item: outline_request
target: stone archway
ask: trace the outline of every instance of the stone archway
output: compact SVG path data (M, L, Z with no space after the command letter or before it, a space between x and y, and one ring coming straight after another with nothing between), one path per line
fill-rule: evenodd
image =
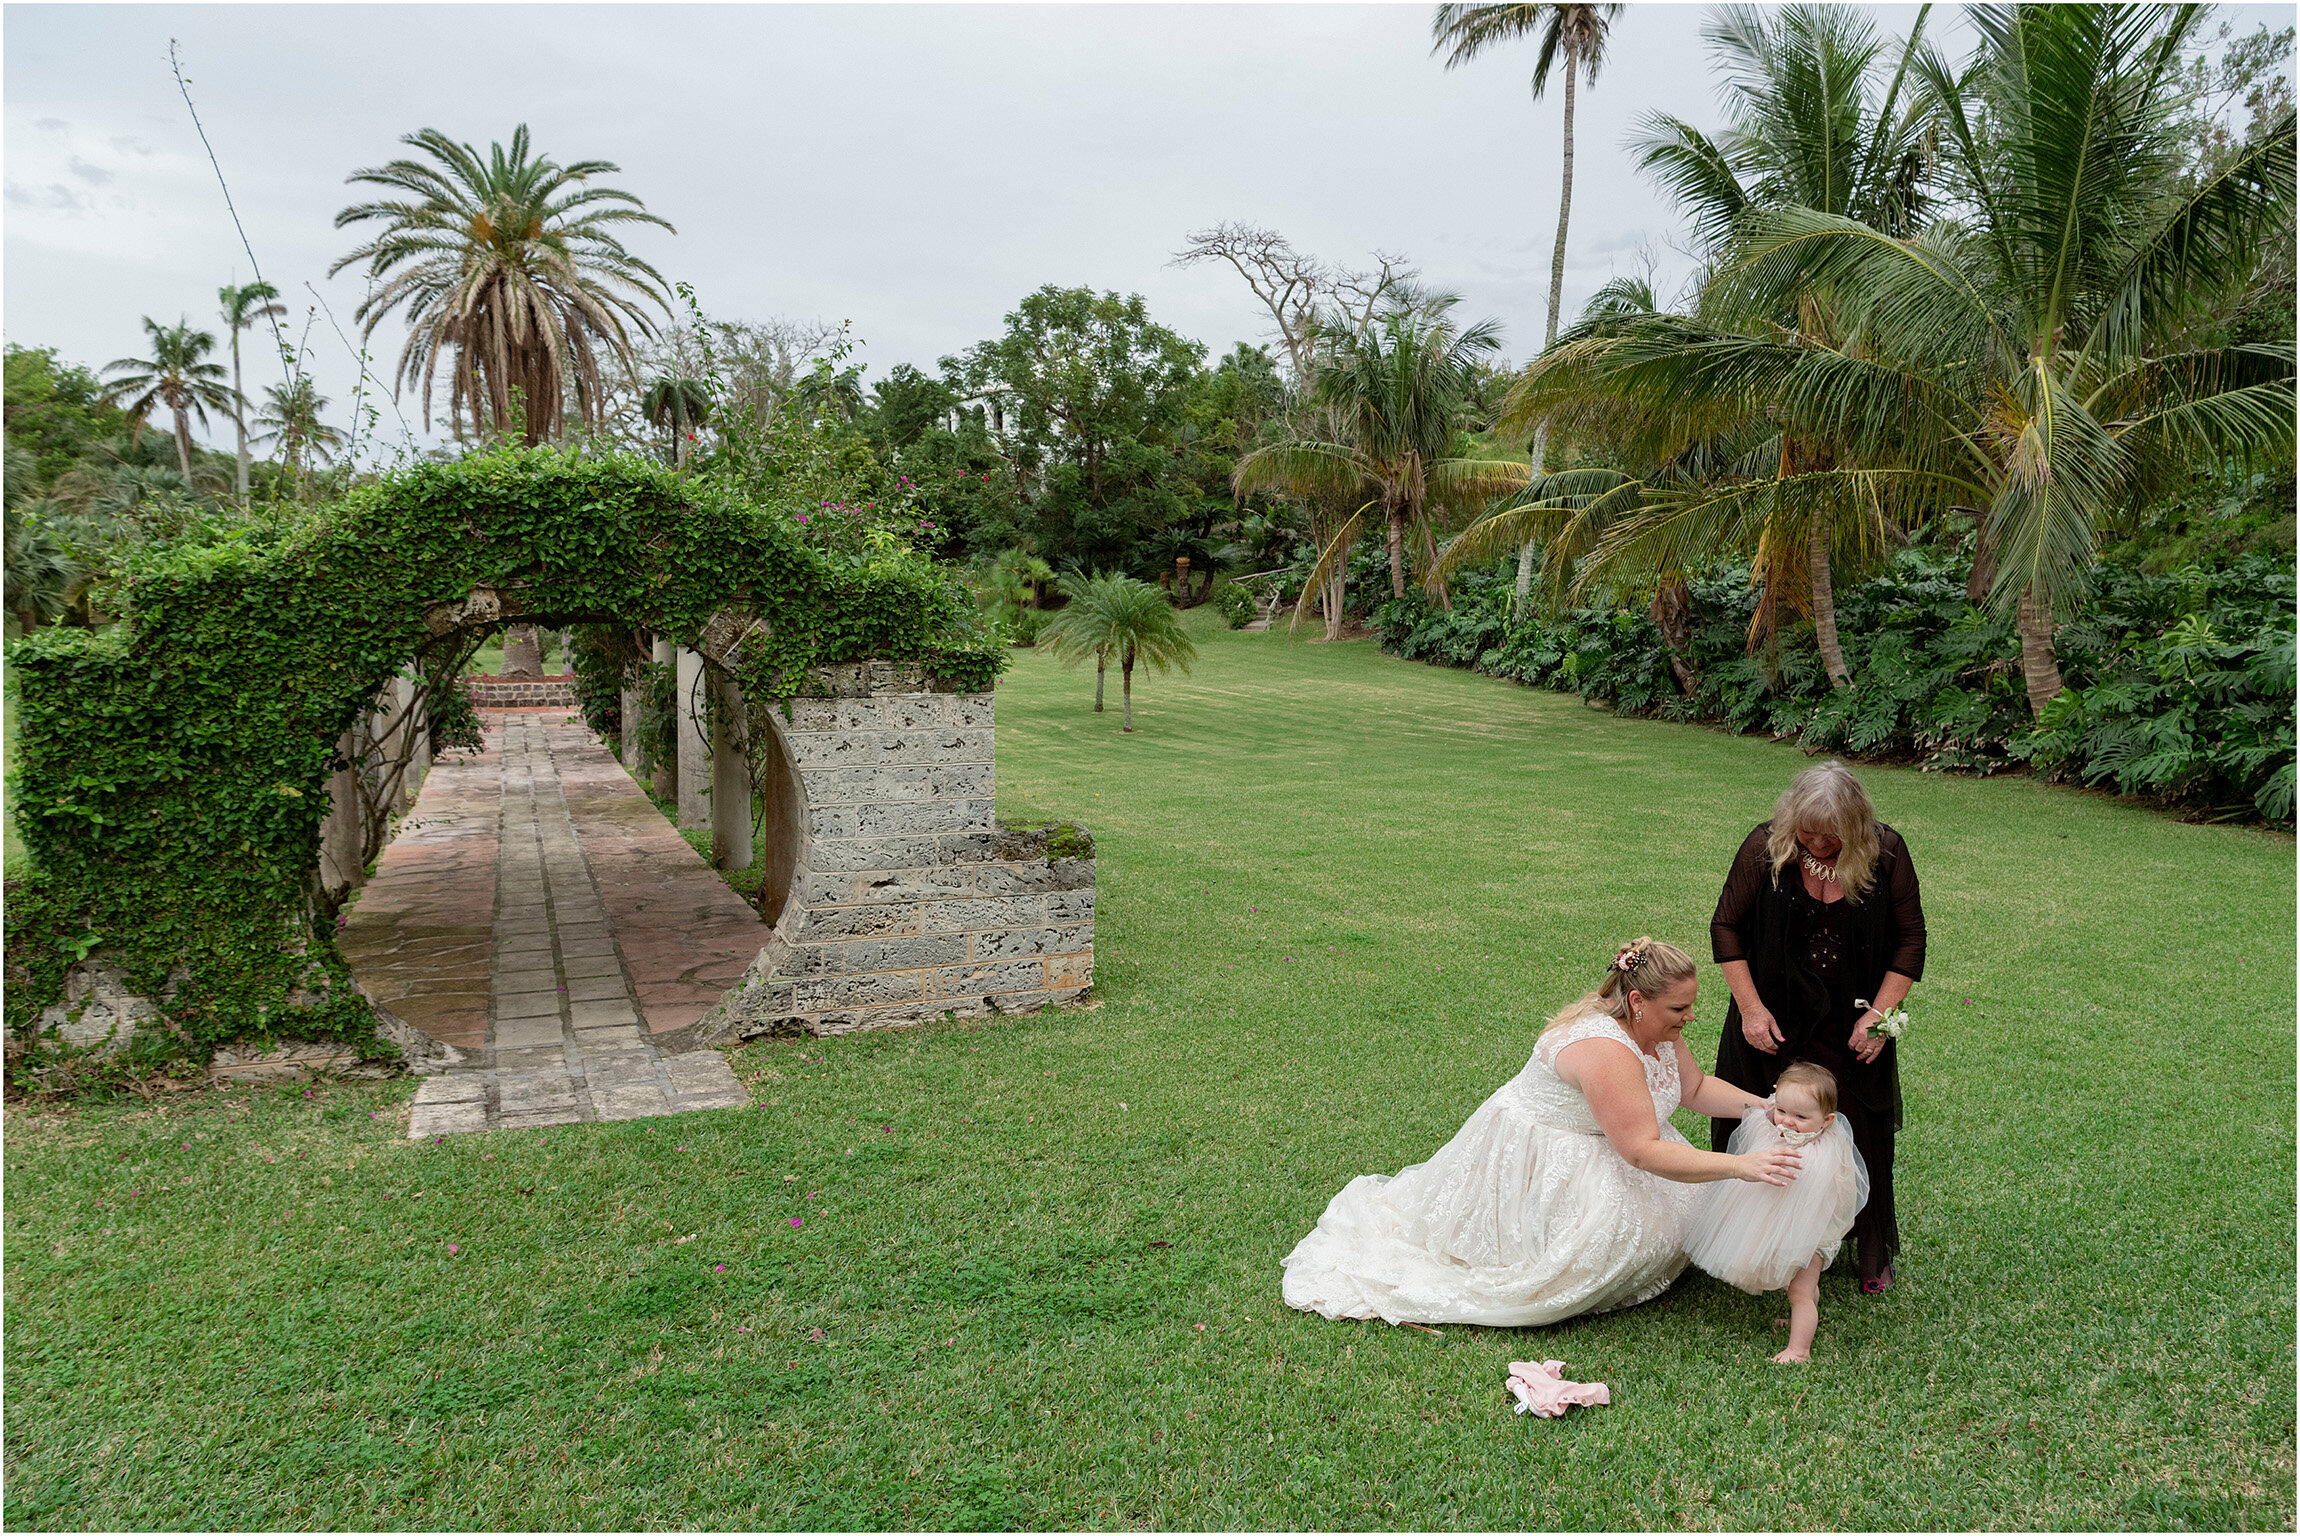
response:
M679 1044L775 1030L833 1031L1066 1000L1086 985L1091 952L1091 846L995 824L992 680L1003 652L963 631L963 598L930 562L895 550L841 565L804 543L789 518L645 463L524 449L401 472L273 541L169 551L125 586L123 623L108 633L44 630L13 653L23 701L22 824L42 873L37 889L11 893L8 1008L14 1047L41 1050L47 1025L86 1019L100 1002L151 1051L205 1054L226 1042L315 1035L389 1055L375 1012L349 980L316 879L321 828L345 733L406 668L445 686L455 637L501 622L629 622L682 639L745 695L741 715L766 752L784 902L745 978Z

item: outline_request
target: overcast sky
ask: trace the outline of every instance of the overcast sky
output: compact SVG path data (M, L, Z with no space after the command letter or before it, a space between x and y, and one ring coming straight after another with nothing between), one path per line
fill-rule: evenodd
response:
M398 156L400 135L428 126L483 147L525 121L545 154L616 161L615 178L680 232L640 231L633 247L720 317L851 320L872 380L900 361L922 367L991 335L1022 295L1047 282L1143 293L1154 318L1220 351L1267 335L1267 320L1227 267L1169 268L1188 230L1231 218L1274 226L1306 252L1348 264L1393 251L1504 324L1509 357L1538 348L1557 208L1561 101L1529 101L1530 45L1449 73L1429 54L1429 5L136 6L15 4L5 8L5 337L93 365L143 351L142 316L214 325L217 287L251 271L167 61L172 37L263 275L286 293L301 333L318 290L348 333L364 283L326 269L361 237L332 227L350 171ZM1681 233L1621 148L1637 117L1660 108L1710 126L1719 114L1700 36L1701 5L1629 5L1596 88L1581 92L1566 314L1611 275L1654 262L1665 293L1684 280ZM310 327L311 366L343 425L356 367L321 313ZM2229 7L2241 28L2290 22L2290 6ZM388 379L403 332L389 323L376 337L377 372ZM1930 31L1961 54L1970 35L1946 6ZM1905 32L1915 6L1875 6L1881 25ZM279 379L268 357L251 369L249 394Z

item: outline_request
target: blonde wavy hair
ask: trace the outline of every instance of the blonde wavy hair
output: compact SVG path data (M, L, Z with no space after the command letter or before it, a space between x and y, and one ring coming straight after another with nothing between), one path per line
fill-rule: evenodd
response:
M1842 846L1835 862L1836 877L1848 900L1857 903L1873 882L1879 851L1878 826L1872 802L1855 775L1840 762L1832 759L1799 773L1775 803L1768 838L1768 853L1775 876L1801 856L1797 832L1810 829L1837 837Z
M1634 990L1649 1000L1696 975L1696 965L1691 956L1676 946L1643 935L1621 947L1599 986L1551 1017L1544 1030L1594 1014L1604 1014L1626 1025L1632 1016L1628 993Z

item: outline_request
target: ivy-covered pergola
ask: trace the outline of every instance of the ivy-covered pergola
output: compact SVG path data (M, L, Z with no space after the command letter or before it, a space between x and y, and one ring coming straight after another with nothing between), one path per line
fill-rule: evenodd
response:
M73 969L101 966L158 1007L131 1046L131 1059L206 1054L222 1042L311 1036L359 1042L377 1056L391 1054L335 947L332 904L319 889L319 844L345 735L403 675L417 680L416 730L451 719L463 706L454 682L486 634L507 622L635 626L697 650L732 677L752 710L804 692L811 667L864 659L915 663L950 686L987 688L1005 652L974 629L964 591L926 556L898 547L847 557L807 543L789 515L639 459L542 448L510 450L396 471L305 520L237 526L141 554L122 573L108 627L43 630L11 647L20 731L14 809L37 873L8 895L6 1015L14 1041L37 1050L41 1013L66 998Z

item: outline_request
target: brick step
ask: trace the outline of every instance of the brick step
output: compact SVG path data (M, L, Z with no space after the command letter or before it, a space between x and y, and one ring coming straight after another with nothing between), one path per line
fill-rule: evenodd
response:
M577 703L573 673L534 679L510 678L486 674L475 674L463 678L463 684L475 708L491 708L534 706L574 707Z

